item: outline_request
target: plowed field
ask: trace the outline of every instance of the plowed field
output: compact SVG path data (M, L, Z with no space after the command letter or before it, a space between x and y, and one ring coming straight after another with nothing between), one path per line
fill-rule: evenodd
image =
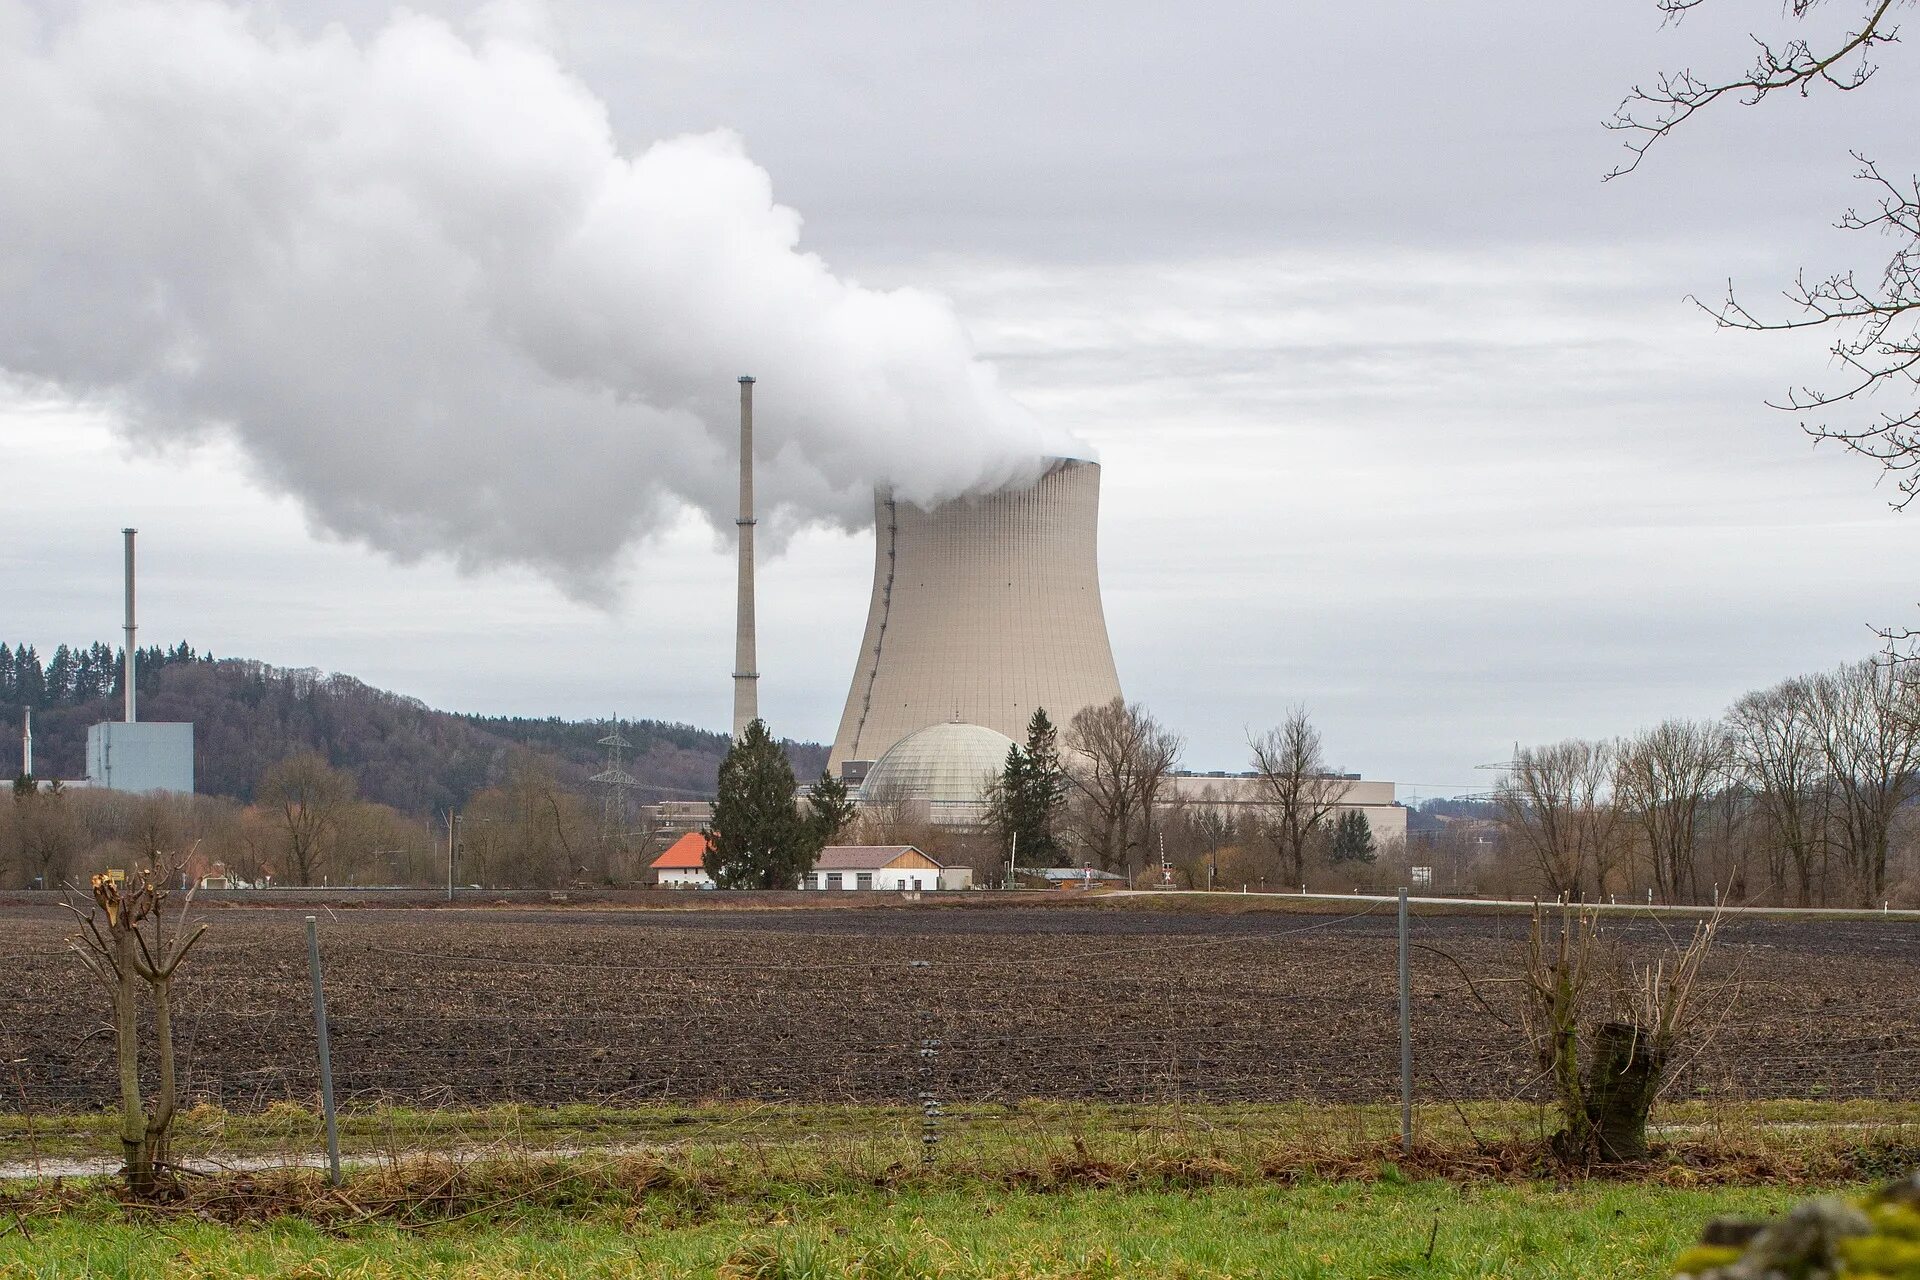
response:
M1353 918L1261 912L1230 916L1085 907L622 911L585 909L359 910L320 913L336 1081L342 1097L436 1103L615 1101L710 1098L901 1101L931 1076L942 1097L1384 1101L1398 1096L1396 945L1391 907ZM1764 919L1728 925L1713 973L1729 1011L1679 1080L1688 1093L1744 1097L1920 1097L1920 927L1895 922ZM202 913L215 926L179 983L179 1031L188 1097L242 1109L313 1096L318 1084L302 910L227 907ZM112 1083L104 995L61 948L72 919L52 908L0 909L0 1110L94 1107L109 1102ZM1511 973L1525 922L1509 915L1416 918L1413 1027L1419 1092L1425 1099L1511 1098L1527 1088L1532 1068L1510 1028ZM1650 944L1659 926L1621 923L1623 936ZM1473 975L1493 1012L1470 996L1462 973Z

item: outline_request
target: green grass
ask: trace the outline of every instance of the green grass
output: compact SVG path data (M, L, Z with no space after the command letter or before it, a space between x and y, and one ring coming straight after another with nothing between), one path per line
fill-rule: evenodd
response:
M962 1108L948 1117L935 1168L920 1166L918 1114L905 1108L837 1106L502 1107L470 1111L372 1110L344 1118L345 1147L363 1158L336 1193L316 1170L281 1169L185 1180L185 1199L153 1209L123 1206L108 1179L0 1183L0 1280L59 1277L266 1276L364 1280L727 1275L745 1280L912 1280L917 1277L1240 1277L1668 1276L1670 1260L1719 1212L1773 1213L1812 1190L1863 1183L1920 1158L1920 1104L1781 1102L1729 1107L1684 1102L1664 1109L1670 1150L1627 1180L1565 1179L1537 1151L1544 1118L1535 1108L1490 1104L1423 1110L1416 1155L1398 1155L1395 1107L1026 1105ZM283 1105L253 1116L199 1109L184 1117L186 1149L309 1155L320 1148L317 1117ZM0 1152L101 1151L108 1143L101 1116L35 1117L0 1117Z
M1204 1192L1092 1188L1046 1193L986 1186L899 1191L868 1189L697 1208L680 1199L584 1213L528 1211L415 1230L380 1223L329 1231L294 1219L236 1228L190 1220L130 1221L114 1206L87 1203L0 1236L0 1280L74 1276L136 1278L188 1275L214 1280L246 1276L391 1278L628 1277L729 1275L777 1280L945 1277L1658 1277L1715 1212L1779 1212L1795 1195L1782 1189L1673 1190L1626 1184L1456 1184L1391 1180L1218 1187Z

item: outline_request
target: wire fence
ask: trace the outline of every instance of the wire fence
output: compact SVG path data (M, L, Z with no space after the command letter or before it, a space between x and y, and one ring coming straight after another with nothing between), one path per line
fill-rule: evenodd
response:
M738 1104L743 1127L763 1116L747 1104L835 1104L847 1125L918 1126L927 1145L1037 1100L1058 1105L1398 1104L1401 1089L1400 934L1392 904L1327 915L1033 908L632 911L345 911L320 918L335 1094L342 1108ZM1708 972L1710 1015L1670 1078L1668 1096L1709 1101L1920 1099L1920 926L1902 922L1770 919L1728 923ZM221 909L175 990L182 1101L241 1113L314 1106L320 1091L302 912ZM1406 927L1413 1102L1422 1112L1543 1097L1537 1060L1519 1027L1519 962L1528 922L1512 915L1413 915ZM67 925L52 913L16 913L0 921L0 1113L84 1112L113 1106L116 1080L105 996L59 944ZM1671 924L1620 920L1606 924L1629 953L1651 955L1670 942Z

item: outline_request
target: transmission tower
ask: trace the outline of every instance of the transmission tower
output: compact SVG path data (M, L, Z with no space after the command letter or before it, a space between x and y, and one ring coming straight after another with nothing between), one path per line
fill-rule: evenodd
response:
M590 781L604 788L602 829L604 837L610 845L623 840L629 828L628 792L637 785L637 780L624 769L625 752L633 746L621 733L617 716L610 724L610 733L598 741L606 750L606 766L603 771L591 777Z

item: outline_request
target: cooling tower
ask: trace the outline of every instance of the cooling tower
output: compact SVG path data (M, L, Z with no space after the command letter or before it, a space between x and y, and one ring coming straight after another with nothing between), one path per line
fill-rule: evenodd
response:
M984 726L1023 742L1030 713L1042 705L1062 731L1076 711L1121 695L1102 610L1097 571L1098 464L1059 459L1038 483L1025 490L955 500L929 510L877 493L875 580L862 647L829 765L836 773L844 762L876 760L900 738L925 726L954 720Z

